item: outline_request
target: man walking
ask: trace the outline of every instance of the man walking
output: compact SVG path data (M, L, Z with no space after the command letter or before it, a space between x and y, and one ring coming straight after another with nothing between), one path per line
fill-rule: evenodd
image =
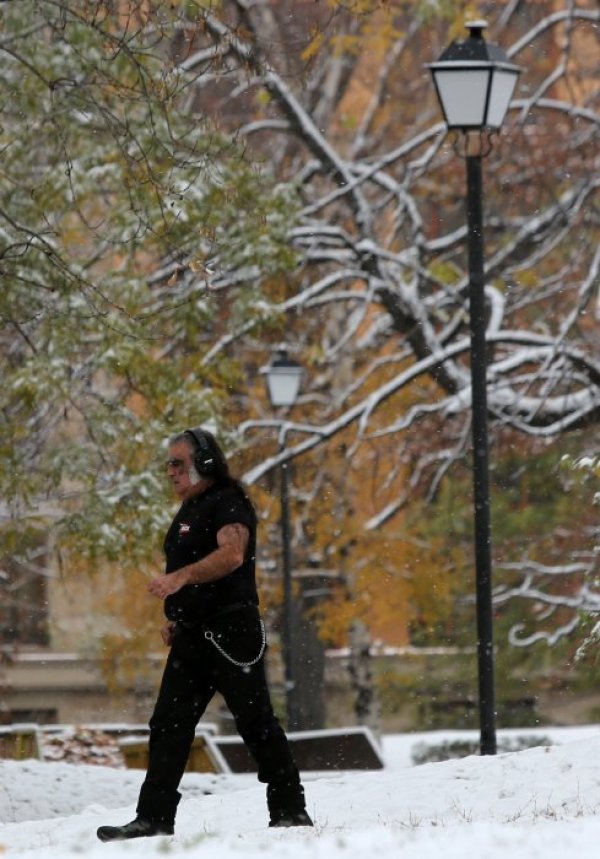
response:
M161 632L163 640L170 649L153 715L150 720L149 765L140 792L134 821L121 826L101 826L96 833L102 842L173 833L176 811L180 796L178 787L188 759L197 724L215 693L221 693L235 720L235 725L257 764L259 780L267 785L267 802L271 826L313 826L306 811L303 787L285 735L273 712L264 670L265 632L259 612L255 574L256 516L251 502L240 483L232 478L223 452L212 435L200 427L173 436L169 444L167 472L173 488L182 503L165 537L166 573L150 581L148 592L164 601L166 623Z

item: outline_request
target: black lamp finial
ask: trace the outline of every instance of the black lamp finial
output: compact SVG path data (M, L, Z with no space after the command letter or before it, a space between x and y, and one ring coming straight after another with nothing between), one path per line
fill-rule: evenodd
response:
M484 37L483 32L488 26L487 21L480 19L478 20L471 20L465 22L465 28L469 30L470 38L482 40Z

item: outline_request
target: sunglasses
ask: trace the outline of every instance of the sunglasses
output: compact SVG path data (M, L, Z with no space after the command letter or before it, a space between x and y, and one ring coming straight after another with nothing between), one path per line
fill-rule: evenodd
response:
M184 460L177 458L170 458L166 460L166 468L172 468L180 470L184 468L185 464Z

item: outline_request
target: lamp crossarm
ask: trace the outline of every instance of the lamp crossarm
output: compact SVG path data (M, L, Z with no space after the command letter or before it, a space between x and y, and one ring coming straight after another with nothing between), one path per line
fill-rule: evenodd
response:
M498 131L485 128L480 130L464 132L454 129L448 131L452 146L456 155L462 158L473 156L487 157L493 150L494 138L500 136Z

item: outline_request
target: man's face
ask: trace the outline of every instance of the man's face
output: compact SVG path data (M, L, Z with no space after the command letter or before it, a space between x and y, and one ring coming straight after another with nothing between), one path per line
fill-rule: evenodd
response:
M180 441L170 446L168 451L167 468L167 476L171 484L176 495L180 498L185 499L193 495L202 486L190 480L190 472L193 467L193 455L191 450L186 442Z

